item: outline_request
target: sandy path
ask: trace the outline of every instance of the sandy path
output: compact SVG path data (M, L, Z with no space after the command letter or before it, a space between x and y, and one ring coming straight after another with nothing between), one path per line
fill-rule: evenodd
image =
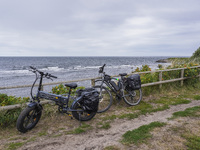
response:
M188 104L184 104L176 106L171 106L169 110L168 108L167 110L154 113L145 116L141 116L138 118L130 120L120 119L115 119L111 124L111 128L107 130L95 130L95 129L88 131L88 132L76 135L65 135L60 137L44 139L40 141L36 141L28 145L25 145L19 149L26 150L34 150L38 149L43 150L75 150L102 150L104 147L112 145L116 145L122 149L127 149L119 142L121 139L123 134L129 130L132 130L155 121L166 122L170 122L166 119L170 117L171 117L174 112L181 111L185 110L187 108L196 106L200 106L200 101L192 101L192 102Z

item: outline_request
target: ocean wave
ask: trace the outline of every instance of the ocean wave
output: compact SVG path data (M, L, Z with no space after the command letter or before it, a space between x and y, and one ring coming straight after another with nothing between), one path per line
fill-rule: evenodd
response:
M79 70L93 69L97 69L102 66L76 66L70 69Z
M38 70L45 71L52 71L56 72L66 70L64 68L60 68L56 66L57 67L49 67L40 69Z
M28 70L2 70L1 69L0 74L28 74L31 72Z

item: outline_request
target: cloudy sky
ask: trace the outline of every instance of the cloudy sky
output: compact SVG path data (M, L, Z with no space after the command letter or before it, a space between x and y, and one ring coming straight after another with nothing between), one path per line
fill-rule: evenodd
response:
M200 0L169 0L165 1L159 0L72 0L0 0L0 56L191 56L194 51L200 47Z

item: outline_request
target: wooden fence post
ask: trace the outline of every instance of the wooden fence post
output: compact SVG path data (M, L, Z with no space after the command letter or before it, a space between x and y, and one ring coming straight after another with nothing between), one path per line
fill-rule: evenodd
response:
M200 80L200 71L199 73L199 82ZM197 69L199 70L199 66Z
M94 86L95 86L95 79L91 79L91 85Z
M159 81L162 81L162 71L160 71L159 74ZM160 90L162 88L162 84L160 84L159 86Z
M184 78L184 69L182 69L181 72L181 78ZM181 80L181 86L183 86L183 80Z
M44 90L44 86L42 84L41 89L42 92Z

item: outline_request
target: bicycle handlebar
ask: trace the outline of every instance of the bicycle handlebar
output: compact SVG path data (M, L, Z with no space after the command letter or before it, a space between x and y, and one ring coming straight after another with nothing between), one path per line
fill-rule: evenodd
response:
M48 73L46 73L45 76L48 76L53 78L57 78L57 77L52 75Z
M33 70L30 71L35 72L41 73L39 74L42 75L43 77L43 75L47 78L52 78L50 77L54 78L58 78L57 77L48 73L45 73L36 69L35 67L31 66L29 67Z

